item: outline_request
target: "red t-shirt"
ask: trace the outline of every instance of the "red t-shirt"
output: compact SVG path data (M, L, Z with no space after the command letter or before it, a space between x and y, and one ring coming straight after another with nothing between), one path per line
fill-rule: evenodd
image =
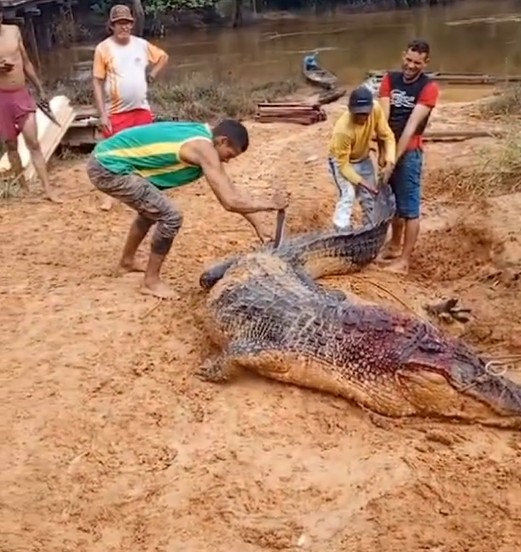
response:
M439 87L434 81L430 81L423 89L417 101L417 104L421 104L431 108L435 108L439 95ZM390 97L391 89L391 82L388 74L385 74L380 85L379 94L381 98ZM418 148L422 149L423 144L422 135L416 135L411 138L406 150L416 149Z

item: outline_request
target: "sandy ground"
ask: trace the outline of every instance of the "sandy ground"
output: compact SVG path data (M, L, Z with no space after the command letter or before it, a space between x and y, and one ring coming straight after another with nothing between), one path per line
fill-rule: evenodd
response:
M162 303L138 293L139 275L115 276L114 271L132 214L119 204L108 214L102 212L84 171L84 159L55 163L52 174L67 202L59 208L36 200L16 200L0 205L2 253L1 296L0 449L0 551L257 552L275 550L347 551L514 552L521 548L521 436L508 431L426 421L390 421L369 414L343 400L249 376L225 387L202 383L192 375L208 350L203 330L204 294L198 288L199 273L218 256L254 247L254 234L240 217L223 212L203 181L171 194L185 214L184 225L165 268L165 275L183 297L178 303ZM428 181L426 189L425 223L412 274L406 279L369 269L354 279L336 278L329 283L380 300L417 308L422 301L457 294L476 316L463 331L465 339L484 352L521 352L521 286L513 276L521 261L519 224L521 195L497 198L485 203L449 205L437 197ZM288 231L297 232L328 225L336 194L323 161L330 129L341 107L328 106L329 120L311 127L251 124L252 149L228 167L235 180L260 192L268 185L287 187L292 194ZM488 141L478 140L461 144L431 144L427 150L427 169L475 155ZM447 106L439 110L433 123L450 120L456 125L465 124L461 106Z

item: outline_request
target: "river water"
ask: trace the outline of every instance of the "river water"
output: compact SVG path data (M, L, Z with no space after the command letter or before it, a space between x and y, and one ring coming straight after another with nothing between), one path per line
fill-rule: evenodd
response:
M155 42L170 54L169 73L173 76L201 72L218 76L230 75L253 81L275 80L299 76L303 53L320 50L319 63L335 72L342 83L353 84L361 81L367 69L386 69L396 67L404 47L410 38L421 37L430 41L432 50L430 68L434 70L508 74L521 73L521 0L465 0L448 6L369 14L351 14L282 16L277 14L256 24L237 29L209 29L187 32L172 30L167 38ZM88 78L94 45L83 45L65 51L53 52L52 61L43 59L45 76Z

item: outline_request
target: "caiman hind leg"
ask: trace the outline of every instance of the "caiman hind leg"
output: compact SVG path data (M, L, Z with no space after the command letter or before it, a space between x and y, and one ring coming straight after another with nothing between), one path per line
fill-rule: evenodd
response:
M267 345L245 340L231 342L226 351L214 358L206 360L196 373L197 377L204 381L216 383L224 383L235 379L242 370L246 369L269 377L270 374L281 374L286 372L290 368L285 365L283 354L280 351L272 350Z

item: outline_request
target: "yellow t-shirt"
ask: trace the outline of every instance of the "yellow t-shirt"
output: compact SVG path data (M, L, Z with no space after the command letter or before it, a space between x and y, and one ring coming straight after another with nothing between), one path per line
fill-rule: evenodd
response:
M351 113L347 110L336 122L333 131L329 146L329 156L339 163L342 175L350 182L357 185L363 180L350 164L366 159L369 155L372 140L376 137L383 142L386 162L395 162L396 152L396 141L393 133L389 126L383 110L379 103L375 101L373 110L363 125L354 124Z

